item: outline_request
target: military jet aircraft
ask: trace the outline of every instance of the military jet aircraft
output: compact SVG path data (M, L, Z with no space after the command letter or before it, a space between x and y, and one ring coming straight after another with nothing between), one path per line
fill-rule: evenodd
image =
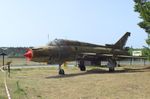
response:
M24 55L28 60L38 62L46 62L49 64L59 64L59 73L60 75L64 75L65 73L63 69L61 67L62 64L67 61L75 61L75 60L79 62L78 66L82 72L86 70L85 63L85 61L89 61L97 63L103 60L107 60L108 62L107 67L108 67L110 72L112 72L114 71L117 64L116 60L120 58L126 56L124 55L128 56L128 53L126 49L125 45L130 34L131 33L127 32L113 45L113 44L100 45L88 43L82 42L77 41L60 39L56 39L48 44L48 45L42 47L29 49L27 51Z

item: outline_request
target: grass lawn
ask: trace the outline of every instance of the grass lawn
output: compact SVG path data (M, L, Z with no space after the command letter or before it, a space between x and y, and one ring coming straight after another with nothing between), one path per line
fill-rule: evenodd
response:
M4 78L5 74L0 71L0 99L7 99L7 95L5 91L4 80Z
M93 68L89 67L88 66L87 71L83 72L79 71L76 67L69 68L65 68L66 75L64 76L59 76L56 68L45 68L23 69L16 69L11 71L11 77L7 79L7 83L9 88L12 99L149 99L150 95L150 68L148 67L137 66L134 66L130 67L118 67L115 73L109 73L106 68ZM0 75L0 92L2 92L2 94L0 94L0 99L7 99L2 79L3 77L4 76Z

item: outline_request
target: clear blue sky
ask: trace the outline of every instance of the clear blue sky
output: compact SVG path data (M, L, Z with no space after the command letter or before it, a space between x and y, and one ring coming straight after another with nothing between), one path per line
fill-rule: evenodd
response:
M0 46L8 47L13 46L19 47L20 46L39 46L44 45L48 43L48 33L50 41L56 38L60 38L76 40L104 45L106 43L111 44L116 42L124 33L128 31L132 33L128 41L127 46L132 46L136 48L146 45L145 40L147 38L147 34L136 24L140 21L138 13L134 12L134 2L131 0L0 0Z

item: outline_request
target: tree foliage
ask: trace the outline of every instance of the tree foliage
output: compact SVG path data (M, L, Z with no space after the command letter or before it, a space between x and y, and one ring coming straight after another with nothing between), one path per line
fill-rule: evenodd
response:
M134 0L135 4L135 8L134 6L135 10L136 13L137 11L140 15L140 18L143 20L139 23L138 24L139 26L144 29L147 34L148 32L148 37L146 41L146 42L150 47L150 0Z
M148 57L149 61L150 59L150 0L134 0L135 4L135 8L134 6L135 12L138 12L140 15L140 19L141 17L142 21L138 23L139 26L145 30L145 31L148 35L147 40L146 38L146 43L147 43L149 47L144 47L144 49L142 51L143 55Z

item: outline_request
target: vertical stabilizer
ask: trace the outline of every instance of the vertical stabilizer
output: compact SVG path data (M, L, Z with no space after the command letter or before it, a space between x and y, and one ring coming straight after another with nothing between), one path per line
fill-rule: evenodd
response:
M127 40L131 33L130 32L126 32L121 38L122 39L120 39L114 44L114 48L117 49L123 49L127 41Z

